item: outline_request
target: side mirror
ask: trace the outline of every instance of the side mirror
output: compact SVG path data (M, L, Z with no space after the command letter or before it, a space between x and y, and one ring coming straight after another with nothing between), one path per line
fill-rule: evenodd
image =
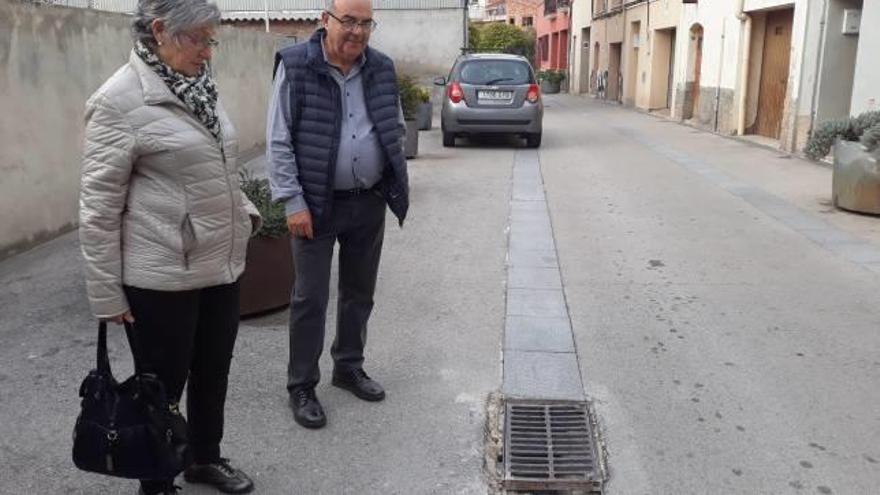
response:
M434 79L434 85L439 86L444 86L448 83L447 82L446 78L442 76L439 76Z

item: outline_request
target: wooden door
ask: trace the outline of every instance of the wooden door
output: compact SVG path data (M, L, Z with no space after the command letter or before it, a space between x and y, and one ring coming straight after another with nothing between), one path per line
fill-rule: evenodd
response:
M620 85L621 85L620 70L622 46L621 43L612 43L610 45L609 58L610 56L609 65L607 87L607 99L616 101L620 101L621 90Z
M793 19L793 9L768 12L767 17L759 91L757 116L754 130L756 134L779 140L784 109L789 73L791 42Z

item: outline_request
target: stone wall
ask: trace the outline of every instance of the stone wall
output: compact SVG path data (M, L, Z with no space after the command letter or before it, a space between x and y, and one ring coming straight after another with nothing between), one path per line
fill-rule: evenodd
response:
M127 60L130 49L129 19L126 15L71 8L43 7L7 0L0 0L0 109L0 226L0 259L75 227L78 216L78 194L85 100ZM239 133L242 151L262 145L273 55L278 38L257 32L223 28L219 35L221 46L215 53L215 69L222 99Z

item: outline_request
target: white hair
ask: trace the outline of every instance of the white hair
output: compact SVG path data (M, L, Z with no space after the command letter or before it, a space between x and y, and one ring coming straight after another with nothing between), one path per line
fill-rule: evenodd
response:
M133 38L137 41L141 41L149 45L156 45L152 29L152 23L156 20L162 20L171 35L176 36L193 27L205 25L216 25L220 23L221 13L217 5L206 0L138 0L137 7L133 19L131 29Z

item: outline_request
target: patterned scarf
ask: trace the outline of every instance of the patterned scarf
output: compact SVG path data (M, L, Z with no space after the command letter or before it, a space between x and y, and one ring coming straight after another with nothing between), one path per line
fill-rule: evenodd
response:
M221 138L221 129L217 111L218 92L209 67L206 63L204 70L197 77L188 77L176 71L166 64L151 50L141 42L137 41L134 49L138 56L165 82L168 87L205 126L218 142Z

